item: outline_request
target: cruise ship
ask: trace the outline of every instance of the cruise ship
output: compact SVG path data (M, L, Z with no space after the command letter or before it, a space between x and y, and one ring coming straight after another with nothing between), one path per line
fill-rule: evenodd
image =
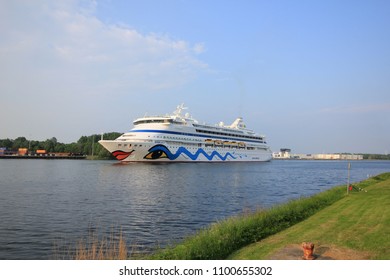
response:
M113 155L118 160L124 162L226 162L240 161L242 162L261 161L270 161L272 157L272 153L265 139L265 137L256 133L252 130L246 128L242 118L238 118L230 125L226 125L222 122L216 125L201 124L190 116L189 113L183 113L186 109L183 104L177 107L173 114L162 116L147 116L137 119L133 122L134 126L130 131L123 134L114 140L100 140L99 143Z

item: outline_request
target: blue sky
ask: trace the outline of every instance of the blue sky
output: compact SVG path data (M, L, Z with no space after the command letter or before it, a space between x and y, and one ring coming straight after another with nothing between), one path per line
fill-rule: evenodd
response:
M130 129L134 119L145 114L163 114L172 112L179 103L185 102L194 118L208 123L231 122L238 116L242 116L249 127L267 136L269 144L274 152L286 146L297 153L347 152L358 153L390 153L390 16L390 1L227 1L187 1L183 0L147 1L6 1L0 0L0 138L15 138L19 136L42 140L53 137L65 143L77 141L80 136L113 131L123 132Z

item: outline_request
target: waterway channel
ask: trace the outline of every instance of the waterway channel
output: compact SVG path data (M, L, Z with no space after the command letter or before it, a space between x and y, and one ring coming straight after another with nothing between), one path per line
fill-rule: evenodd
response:
M58 245L71 247L80 240L95 232L108 235L115 229L120 228L129 246L141 250L149 250L175 242L218 220L247 211L265 208L299 197L311 195L338 185L347 184L347 161L320 161L276 160L264 163L225 163L119 164L115 161L31 160L16 159L0 161L0 259L50 259L54 257L53 248ZM351 181L355 182L377 174L390 171L390 161L353 161L351 168Z

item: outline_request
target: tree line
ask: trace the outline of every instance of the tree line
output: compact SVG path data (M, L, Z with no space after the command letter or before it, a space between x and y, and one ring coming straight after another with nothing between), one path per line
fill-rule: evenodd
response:
M109 152L101 146L97 141L101 139L101 135L97 134L94 134L89 136L81 136L77 142L69 143L68 144L59 142L53 137L44 141L29 140L25 137L19 137L15 139L0 139L0 148L5 148L10 151L18 151L19 148L27 148L30 152L34 152L37 150L44 150L48 153L63 153L61 152L88 155L94 155L94 157L102 159L113 158ZM383 154L363 154L363 159L372 160L390 160L390 154L385 155ZM115 132L108 133L104 133L102 137L106 140L113 140L120 136L123 133Z
M112 157L110 153L97 142L101 139L101 135L97 134L87 136L81 136L77 142L68 143L64 143L58 142L55 137L42 141L30 140L25 137L19 137L15 139L0 139L0 148L5 148L10 151L18 151L19 148L27 148L29 152L35 152L38 150L44 150L48 153L68 153L88 155L93 155L95 157L103 159ZM123 133L113 132L108 133L104 133L102 137L106 140L113 140L120 136Z
M363 159L372 160L390 160L390 154L363 154Z

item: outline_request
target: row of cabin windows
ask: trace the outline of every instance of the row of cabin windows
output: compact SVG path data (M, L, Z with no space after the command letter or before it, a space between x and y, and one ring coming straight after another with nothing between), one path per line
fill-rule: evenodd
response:
M167 139L182 140L193 141L198 142L200 140L195 139L179 137L167 136L155 136L158 138ZM257 140L264 139L260 137L243 136L239 136L242 138L252 138ZM228 134L223 134L222 135L230 136L234 136L236 135ZM260 141L260 143L267 143L264 141ZM212 133L215 134L222 134L220 133ZM150 137L149 135L148 137Z
M123 147L127 147L127 146L131 147L133 145L131 144L123 144ZM134 144L134 147L138 147L136 146L142 147L142 144ZM122 144L118 144L118 147L122 147Z
M184 124L181 122L175 121L171 119L152 119L148 120L143 120L137 121L132 124L137 125L142 124L155 123L163 123Z
M183 140L190 141L198 142L200 141L196 139L186 138L181 137L167 136L158 136L157 134L156 138L167 139L179 140ZM150 137L149 135L148 137Z
M254 147L246 147L247 150L254 150L256 149L260 150L264 148L256 147L258 148ZM202 143L198 143L196 146L194 143L194 146L201 147L203 147L203 145ZM133 145L131 144L123 144L123 147L127 147L127 146L131 147ZM142 144L134 144L134 147L142 147ZM205 147L214 147L214 145L205 145ZM220 147L229 147L230 149L230 145L225 145L227 146L217 146ZM122 147L122 144L118 144L118 147ZM182 144L179 142L177 143L175 144ZM237 148L239 147L235 147L233 148ZM189 145L187 144L186 144L184 145ZM170 147L172 148L171 145Z
M241 135L226 133L219 132L196 129L196 131L200 133L204 133L218 135L233 137L245 138L249 139L253 139L261 141L261 143L263 143L263 139L262 137L258 137L252 136Z
M221 128L216 128L223 131L224 131L236 133L242 134L245 132L232 130L231 129ZM204 125L193 124L194 127L198 127L208 129L213 129L213 127L211 127Z

